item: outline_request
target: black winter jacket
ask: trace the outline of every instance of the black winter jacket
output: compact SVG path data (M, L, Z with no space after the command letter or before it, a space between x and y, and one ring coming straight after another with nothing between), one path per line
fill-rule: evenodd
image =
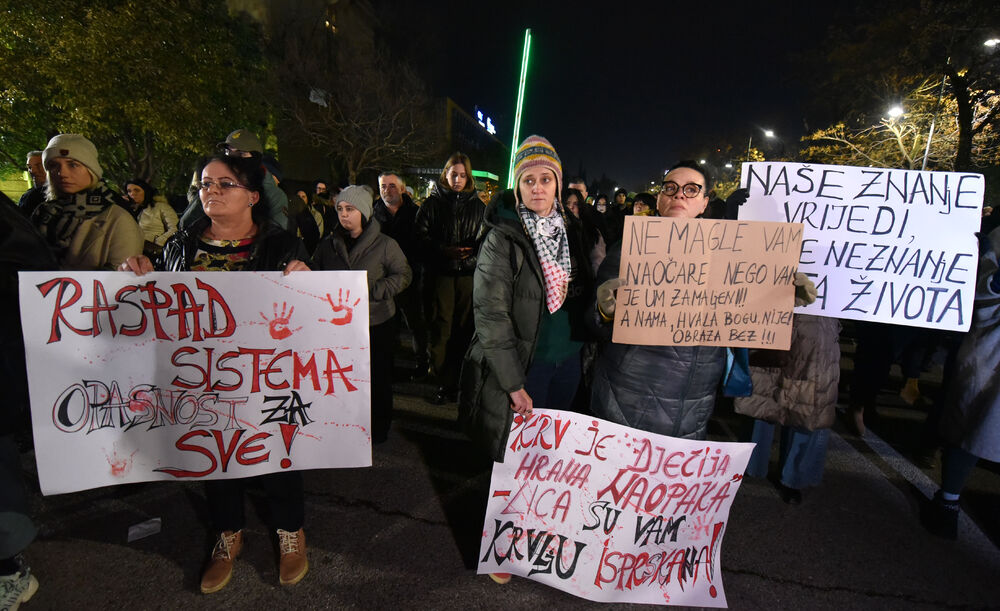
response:
M485 208L476 191L456 192L436 184L416 215L415 224L415 233L417 242L422 252L426 253L425 268L428 274L449 275L471 275L476 268L476 254L461 260L450 259L443 253L446 247L469 247L476 249L479 243L479 236L483 223Z
M619 344L606 341L596 364L592 389L591 411L599 417L631 427L663 435L693 439L704 439L708 421L714 409L715 397L724 376L726 363L725 348L704 346L654 346ZM621 243L610 249L598 272L597 285L618 275L621 257ZM609 341L611 328L609 323L602 326ZM590 312L599 321L595 301Z
M299 238L270 221L265 221L259 228L258 236L251 246L250 256L243 271L281 271L290 260L296 259L309 264L309 258L304 245ZM212 221L206 217L200 217L188 228L178 230L165 245L163 251L154 266L157 271L189 271L197 253L199 238Z
M524 387L527 372L536 349L540 325L546 311L543 273L532 241L525 233L515 208L513 193L508 191L497 196L486 209L484 235L474 276L473 305L476 332L465 358L461 374L459 405L459 419L470 438L496 461L502 461L514 413L510 408L509 394ZM564 307L569 309L571 329L583 332L583 316L591 296L590 264L583 250L578 220L568 213L566 217L574 273Z

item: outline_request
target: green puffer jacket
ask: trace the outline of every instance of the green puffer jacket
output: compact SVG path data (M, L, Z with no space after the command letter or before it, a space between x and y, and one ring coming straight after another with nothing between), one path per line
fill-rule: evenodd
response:
M536 349L543 317L547 314L543 274L534 246L524 230L515 208L513 192L507 191L495 198L486 209L484 221L485 236L482 240L474 276L473 305L476 332L465 358L460 378L459 419L468 436L496 461L502 461L514 414L510 407L509 393L522 389ZM567 230L576 273L570 288L570 294L563 306L570 316L572 330L582 329L583 306L590 297L591 281L587 259L582 253L581 235L575 217L566 214Z

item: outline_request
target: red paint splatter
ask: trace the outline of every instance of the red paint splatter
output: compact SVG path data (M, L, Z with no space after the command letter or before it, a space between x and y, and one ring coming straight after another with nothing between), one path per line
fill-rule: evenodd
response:
M130 471L132 467L134 454L139 450L134 451L129 456L119 456L115 447L110 457L105 450L107 460L111 468L110 472L113 477L120 478L126 476Z

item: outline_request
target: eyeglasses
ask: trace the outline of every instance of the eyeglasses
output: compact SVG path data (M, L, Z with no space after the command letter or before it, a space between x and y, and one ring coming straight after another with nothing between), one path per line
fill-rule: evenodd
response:
M218 187L222 191L227 191L238 188L243 189L249 189L249 188L241 184L229 181L200 181L195 185L199 190L208 191L214 187Z
M682 187L675 182L671 181L665 181L662 186L662 192L668 196L673 196L680 190L685 197L692 198L696 197L704 187L702 185L694 183L687 183Z

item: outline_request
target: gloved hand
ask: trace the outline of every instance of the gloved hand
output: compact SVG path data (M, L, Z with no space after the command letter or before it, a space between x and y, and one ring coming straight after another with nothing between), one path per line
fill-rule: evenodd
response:
M803 272L796 272L793 282L795 289L795 298L794 303L795 307L807 305L816 301L817 295L817 290L815 284Z
M597 302L600 313L606 318L611 319L614 315L616 304L616 297L615 292L617 288L623 284L622 280L616 277L603 282L597 289Z
M726 199L726 219L732 220L736 220L738 216L739 207L747 201L750 192L745 188L737 189Z

